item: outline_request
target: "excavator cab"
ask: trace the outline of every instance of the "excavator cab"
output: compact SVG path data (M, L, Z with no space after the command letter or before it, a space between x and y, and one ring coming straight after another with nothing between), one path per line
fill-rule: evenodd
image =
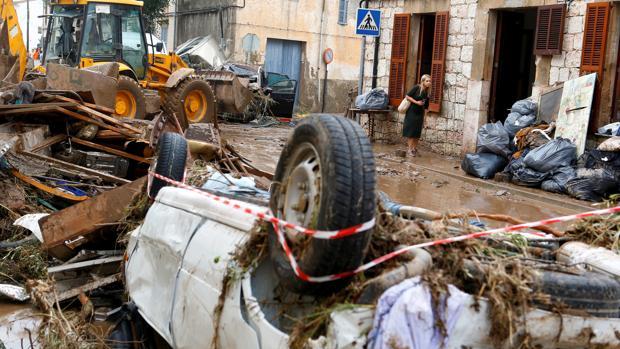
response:
M197 122L215 122L215 97L208 82L194 73L175 53L160 54L158 45L149 44L146 38L142 17L142 2L131 0L52 0L52 8L45 43L43 64L52 63L65 64L69 66L83 68L111 62L118 62L120 74L116 99L116 114L123 117L144 118L146 113L146 100L143 89L158 90L163 106L169 113L175 113L182 126Z

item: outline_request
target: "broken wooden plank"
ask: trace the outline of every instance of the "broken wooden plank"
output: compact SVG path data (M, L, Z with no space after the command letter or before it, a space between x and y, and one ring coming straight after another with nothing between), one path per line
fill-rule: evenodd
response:
M43 93L40 95L48 98L52 98L65 102L70 102L84 105L92 109L94 109L98 111L106 113L113 114L115 113L115 110L113 109L98 105L86 102L80 101L64 96L45 93Z
M41 150L61 142L67 138L67 136L63 134L59 134L49 138L38 144L29 150L30 152L35 153Z
M74 137L70 137L71 141L78 144L99 150L105 151L106 152L133 160L143 163L150 164L152 160L150 160L116 149L91 142Z
M64 292L61 292L57 297L57 301L60 302L79 296L82 293L86 293L97 289L101 287L115 283L121 281L122 277L121 272L113 275L102 278L74 288Z
M0 113L4 113L5 111L12 110L26 109L35 108L49 108L51 109L55 107L73 107L78 104L74 102L59 102L57 103L36 103L30 104L0 105Z
M71 242L82 240L80 245L95 238L94 233L100 229L102 225L116 223L125 216L127 208L136 197L142 193L143 186L146 182L146 176L133 182L103 193L89 200L69 207L45 217L39 221L43 238L43 247L52 255L62 260L67 260L78 252L71 248Z
M77 109L87 113L98 117L106 121L136 133L141 135L142 130L136 128L126 124L119 120L115 118L83 105L77 105Z
M48 268L48 274L61 273L61 272L70 271L92 267L101 265L106 264L120 262L123 260L123 256L111 256L113 257L108 257L77 262L70 264L65 264Z
M86 116L69 110L64 108L59 107L58 110L68 116L84 121L94 124L102 128L114 131L119 133L129 138L136 138L137 135L128 131L119 129L113 126L107 124L101 121L97 120L93 117Z
M23 151L19 153L28 156L57 165L59 167L64 167L75 171L79 171L89 175L92 175L113 183L118 183L123 184L130 183L130 181L125 179L121 178L102 172L91 169L77 165L47 156L26 151Z
M78 196L68 193L57 188L50 187L46 185L31 177L25 175L14 169L11 171L13 175L24 182L29 184L40 190L44 191L55 196L57 196L70 201L77 202L88 200L90 198L87 196Z

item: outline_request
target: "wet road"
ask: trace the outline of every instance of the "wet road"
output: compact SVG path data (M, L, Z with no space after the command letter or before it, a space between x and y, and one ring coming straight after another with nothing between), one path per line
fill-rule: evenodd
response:
M378 189L387 193L393 200L406 205L416 206L444 213L453 213L475 211L485 213L505 214L527 221L575 213L575 210L523 197L512 191L477 185L432 171L420 167L437 169L463 175L459 167L460 161L456 159L422 151L422 158L403 158L395 155L396 150L405 149L405 145L386 145L376 144L374 148L378 178ZM222 134L242 155L252 160L253 165L265 171L274 172L281 150L293 128L286 126L261 128L237 124L221 124ZM572 200L567 197L557 196L561 200ZM540 195L553 195L538 190Z

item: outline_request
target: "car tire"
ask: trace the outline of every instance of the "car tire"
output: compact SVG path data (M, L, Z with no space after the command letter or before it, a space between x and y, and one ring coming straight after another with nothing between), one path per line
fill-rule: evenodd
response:
M210 84L202 77L195 75L190 75L176 87L169 91L166 95L163 106L164 110L170 114L175 114L181 126L185 130L192 123L202 123L207 122L216 123L216 101L215 96Z
M160 175L181 182L184 178L188 148L186 139L180 134L169 132L163 134L158 143L156 158L151 166L152 171ZM155 199L161 188L170 185L161 179L150 177L148 193L150 198Z
M136 119L144 119L146 115L146 98L142 89L137 81L130 77L121 75L118 80L117 87L116 102L115 111L117 116L122 117L126 117ZM122 101L124 106L120 107Z
M297 126L284 148L279 160L272 185L270 207L276 216L289 222L319 230L334 230L346 228L369 221L374 217L376 205L375 196L375 167L372 146L363 129L356 123L348 119L331 115L315 115L307 118ZM309 276L322 276L352 270L358 267L364 260L373 230L368 230L344 238L331 240L319 239L304 236L300 239L287 234L288 244L295 253L300 268ZM270 255L281 284L293 292L311 294L325 294L346 286L351 278L325 283L312 283L303 281L297 277L279 243L274 230L270 226L269 241Z
M551 304L555 306L561 304L571 310L583 311L593 316L599 317L614 318L620 317L620 282L606 275L593 272L585 272L582 274L572 274L555 271L544 270L536 273L533 283L533 289L549 295L551 298ZM547 309L547 305L537 303L537 306Z

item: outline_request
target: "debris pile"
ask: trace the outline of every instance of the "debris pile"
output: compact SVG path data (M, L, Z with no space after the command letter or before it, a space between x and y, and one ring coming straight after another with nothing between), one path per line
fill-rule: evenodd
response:
M620 143L617 136L613 136L594 149L587 150L578 158L578 147L570 140L554 136L556 131L555 122L548 124L542 121L537 121L536 116L537 104L528 100L515 102L511 112L504 123L486 124L479 128L477 150L476 154L466 154L460 166L465 172L476 177L486 179L494 178L499 181L511 182L518 185L539 188L550 192L567 194L578 199L599 202L620 192Z

